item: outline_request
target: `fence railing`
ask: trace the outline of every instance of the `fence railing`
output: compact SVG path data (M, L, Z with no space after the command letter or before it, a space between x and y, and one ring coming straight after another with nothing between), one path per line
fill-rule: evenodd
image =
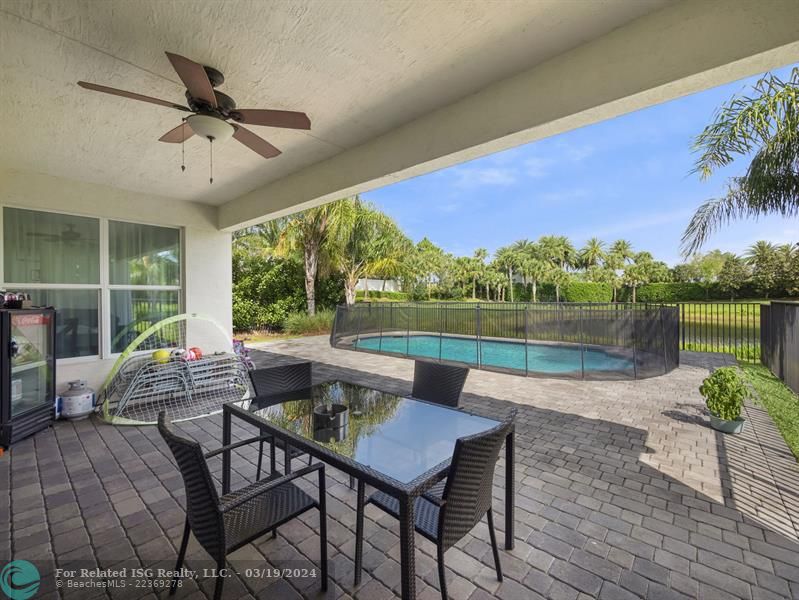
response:
M762 345L761 354L761 360L775 375L781 379L795 392L799 395L799 303L783 302L773 302L769 305L765 305L761 308L760 319Z
M754 302L695 302L672 304L679 308L680 339L680 350L725 353L733 354L739 361L760 362L760 327L761 304Z
M678 308L658 305L633 304L498 303L359 303L351 307L338 306L331 338L334 347L468 365L472 367L521 374L604 379L649 377L670 371L679 363Z

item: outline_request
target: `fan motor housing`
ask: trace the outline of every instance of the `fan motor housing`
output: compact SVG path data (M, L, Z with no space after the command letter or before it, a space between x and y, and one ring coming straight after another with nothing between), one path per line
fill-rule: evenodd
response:
M228 95L218 90L214 89L217 105L215 109L201 99L197 99L191 96L188 90L185 93L188 105L195 112L205 112L216 113L228 119L231 112L236 110L236 102Z

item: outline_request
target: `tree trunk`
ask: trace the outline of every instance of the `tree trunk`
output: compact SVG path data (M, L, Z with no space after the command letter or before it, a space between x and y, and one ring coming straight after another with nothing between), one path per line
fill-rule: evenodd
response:
M636 303L636 287L634 284L632 287L632 302L635 303Z
M307 311L309 315L315 315L315 281L318 265L318 248L316 244L306 244L304 252L305 286L307 305Z
M511 267L508 268L509 282L510 298L510 302L514 302L514 295L513 297L514 292L513 287L513 271Z
M472 299L475 300L476 298L476 278L477 277L473 278L473 290Z
M357 283L357 278L355 279L346 276L344 283L345 287L345 300L348 307L354 306L356 297L355 290Z
M385 278L382 281L381 291L384 292L385 292L385 289L387 281Z
M556 284L556 303L559 303L560 301L559 288L559 284Z
M532 298L532 302L537 302L537 282L534 280L532 283L532 291L531 296Z
M368 277L365 277L364 280L364 299L368 299L369 296L368 295L369 290L368 285Z

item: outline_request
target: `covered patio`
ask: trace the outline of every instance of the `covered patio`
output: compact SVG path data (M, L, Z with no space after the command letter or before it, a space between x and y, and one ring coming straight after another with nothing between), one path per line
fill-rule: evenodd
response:
M203 314L232 336L232 233L242 228L799 61L799 4L791 0L612 0L597 3L534 1L479 2L213 1L92 2L33 0L0 2L0 78L5 144L0 145L0 287L58 310L52 369L41 376L61 392L69 380L84 379L97 389L140 329L177 314ZM697 387L710 368L729 362L724 355L683 354L680 367L661 377L640 381L586 382L514 377L473 371L463 394L463 407L497 419L516 406L515 549L501 552L506 580L496 581L487 527L481 523L447 553L447 582L451 598L799 598L799 469L766 413L748 406L748 429L739 437L723 437L708 429ZM166 578L150 568L173 569L185 521L184 482L156 427L115 427L95 418L60 422L14 444L0 461L0 568L15 558L42 565L41 597L114 598L166 597ZM172 67L164 52L180 53L217 82L242 106L307 112L312 128L264 127L262 134L283 153L268 159L241 144L217 145L198 136L183 145L158 141L183 126L172 102L183 102L188 86ZM401 593L397 522L369 505L366 516L363 581L353 587L355 495L345 474L328 466L328 533L332 597L391 598ZM232 554L224 598L321 597L316 577L301 575L319 561L319 516L312 510ZM310 359L315 382L340 379L405 396L411 390L412 361L331 349L326 337L264 345L254 356L260 366ZM192 538L187 565L202 572L179 587L179 597L213 597L213 564ZM416 555L416 598L439 598L435 546L419 538ZM177 429L211 450L223 439L222 417L216 415L176 424ZM258 448L249 446L233 454L233 486L254 479ZM79 80L164 99L145 104L79 87ZM496 515L503 516L504 482L501 459L493 487ZM233 438L240 441L255 432L234 421ZM222 463L211 461L214 481L222 482Z
M709 428L697 387L709 368L729 362L723 355L683 353L680 367L668 375L643 381L595 382L531 379L485 372L471 372L461 404L485 416L501 416L512 403L520 409L516 423L516 542L514 550L501 552L506 581L496 582L485 525L480 525L446 554L449 593L452 598L785 598L799 595L799 552L796 517L799 500L799 468L769 418L758 408L747 406L748 427L742 436L721 436ZM38 559L57 558L53 568L173 567L183 525L184 485L165 445L154 427L124 428L91 421L64 422L16 446L9 460L0 461L0 485L11 509L11 519L0 524L4 551ZM353 589L355 494L343 473L328 469L328 524L332 583L327 597L391 598L400 593L397 521L368 506L363 581ZM401 394L410 393L411 361L330 349L326 338L308 338L268 344L254 354L259 366L310 358L315 381L342 379ZM243 574L253 568L311 568L318 558L317 515L310 513L280 528L277 539L266 536L231 555L230 567ZM324 596L313 578L230 576L224 597L292 598ZM418 537L416 566L418 598L439 598L434 546ZM222 422L218 415L181 424L180 429L210 449L219 446ZM62 590L65 597L151 598L153 590L129 588ZM233 455L233 486L254 476L256 451L252 448ZM213 580L185 581L178 597L211 597ZM191 568L213 567L207 556L192 540L188 563ZM504 478L499 467L494 480L494 510L502 516ZM234 426L233 439L248 437L253 432ZM216 461L213 474L219 481L221 464ZM43 590L54 581L45 575Z

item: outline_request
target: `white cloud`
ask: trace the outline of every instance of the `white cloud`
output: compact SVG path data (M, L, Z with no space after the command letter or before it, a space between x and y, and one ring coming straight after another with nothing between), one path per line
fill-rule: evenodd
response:
M581 188L574 188L572 189L565 189L537 194L534 197L539 200L549 203L558 203L582 199L588 197L588 190Z
M517 180L517 174L516 169L495 167L482 168L476 167L457 167L454 172L456 179L455 184L461 187L475 187L487 185L499 185L504 186L514 184Z
M524 161L525 170L527 175L533 178L542 178L548 175L549 169L554 163L553 159L537 157L532 157Z
M590 236L604 237L623 234L633 231L655 227L681 221L687 224L688 220L694 213L694 209L685 209L677 211L667 211L656 213L652 213L631 219L623 220L611 225L593 229L586 234Z
M593 146L587 144L577 145L569 144L565 142L560 142L555 146L563 152L564 157L572 162L581 162L593 154L595 150Z

